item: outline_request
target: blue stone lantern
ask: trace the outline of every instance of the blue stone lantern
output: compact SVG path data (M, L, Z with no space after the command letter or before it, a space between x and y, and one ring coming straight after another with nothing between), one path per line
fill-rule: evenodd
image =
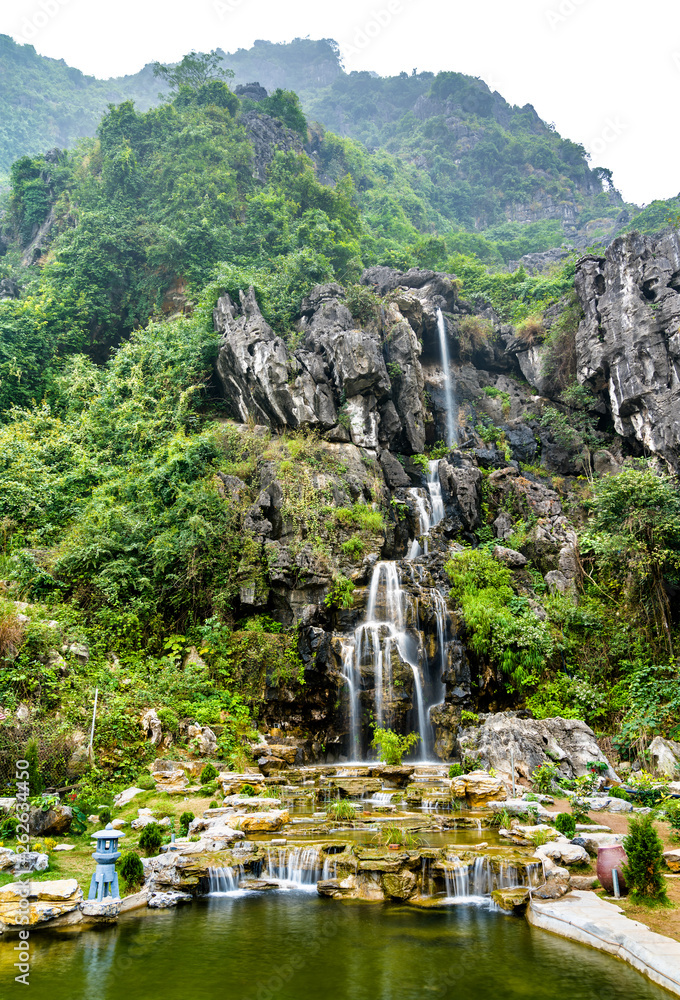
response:
M116 829L109 823L104 830L91 834L92 838L96 838L97 847L92 856L97 862L97 867L92 877L87 899L101 901L108 896L119 899L119 891L118 876L115 866L121 855L118 849L118 839L125 835Z

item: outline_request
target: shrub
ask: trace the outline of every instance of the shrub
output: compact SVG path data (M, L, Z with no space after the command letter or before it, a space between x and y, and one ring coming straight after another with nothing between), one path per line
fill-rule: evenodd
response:
M515 329L516 336L528 346L541 342L545 337L546 331L540 316L533 315L526 318L526 320Z
M608 789L607 794L611 797L617 798L626 801L632 801L632 796L619 786L615 786Z
M144 881L144 869L140 856L135 852L130 850L123 853L117 867L120 876L124 884L125 890L131 891L141 886Z
M53 838L45 838L44 844L45 850L48 853L54 850L56 846L57 842Z
M255 790L251 784L244 784L239 793L242 796L250 797L255 796L256 793Z
M555 819L555 826L556 830L571 839L575 836L575 828L576 824L574 816L568 813L559 813Z
M150 774L143 774L135 780L136 787L137 787L143 790L154 790L156 787L156 782Z
M460 723L461 727L471 727L480 725L480 720L478 715L474 712L466 710L462 710L461 714Z
M201 786L199 790L199 794L203 797L211 797L216 793L218 788L217 784L213 782L205 785Z
M533 845L533 846L538 847L545 845L548 841L548 831L540 829L535 831L529 835L529 839Z
M151 822L144 827L141 834L139 842L139 847L144 850L149 857L157 855L163 840L163 831L157 822Z
M207 763L203 768L200 775L200 782L202 786L207 785L214 781L218 777L219 773L218 771L212 763Z
M179 735L179 719L176 713L171 708L160 708L157 714L162 726L162 729L170 734L175 740Z
M570 803L571 812L575 823L585 823L590 822L589 812L590 806L589 802L581 799L577 796L573 796Z
M348 610L353 606L355 585L353 581L341 574L334 579L331 591L324 599L325 606L330 608L335 607Z
M194 813L190 811L186 811L181 814L179 822L180 836L187 836L189 826L195 817Z
M674 830L680 830L680 800L671 800L663 804L663 809L667 820Z
M632 900L644 903L661 902L666 903L667 899L662 869L664 863L662 842L653 824L651 814L632 816L629 820L629 832L623 843L628 859L627 864L622 866L628 889Z
M218 808L218 803L216 800L212 800L209 804L209 808L211 809Z
M459 763L455 763L450 766L448 774L449 778L454 778L462 775L465 773L461 764Z
M420 738L419 734L413 733L402 736L389 729L374 726L374 735L370 745L379 751L380 760L389 765L400 765L405 753L417 744Z
M546 762L533 771L532 775L532 779L538 791L543 794L550 794L557 780L558 774L557 765Z
M99 821L103 828L107 826L111 822L112 818L112 814L110 808L104 808L99 813Z

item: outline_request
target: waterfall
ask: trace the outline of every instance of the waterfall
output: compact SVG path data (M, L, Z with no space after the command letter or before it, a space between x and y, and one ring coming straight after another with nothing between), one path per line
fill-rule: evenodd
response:
M337 859L333 858L328 854L323 865L322 874L321 878L324 880L333 879L337 877Z
M361 666L368 663L372 666L374 681L374 714L377 727L389 726L389 702L392 696L392 653L396 653L412 669L418 731L421 738L419 746L422 759L426 760L427 716L425 706L418 648L404 627L404 595L396 562L382 561L375 564L371 579L365 621L355 630L353 645L342 644L342 676L347 682L349 691L350 751L356 760L360 755L360 710Z
M357 660L353 646L343 641L342 646L342 675L347 682L349 691L349 717L350 739L349 749L350 759L359 760L361 755L360 710L360 697L361 677L357 667Z
M318 849L314 847L303 848L296 847L288 852L286 849L280 849L276 852L272 852L271 847L268 851L266 873L268 877L277 879L298 887L315 887L320 875L321 864Z
M430 526L435 527L444 517L444 508L441 483L439 475L439 460L433 460L428 463L427 487L432 508L432 520L427 530L429 531Z
M449 447L457 444L457 433L456 429L457 417L457 408L450 366L448 350L446 321L442 313L441 309L437 309L437 325L439 337L442 368L443 368L446 411L446 443Z
M209 894L221 894L238 890L240 880L243 875L243 869L241 865L237 868L227 867L211 867L208 869L209 881Z
M416 488L412 488L407 491L414 499L418 516L419 524L418 537L414 539L411 545L407 558L410 562L417 558L422 554L428 555L428 545L427 536L429 535L432 519L421 490ZM424 545L424 551L421 546L418 538L422 538Z
M470 865L463 865L457 856L447 858L452 867L444 872L446 896L459 901L479 899L488 896L496 889L513 888L523 886L531 886L538 881L542 866L541 862L529 862L524 867L502 862L499 867L499 871L495 872L487 857L480 856Z

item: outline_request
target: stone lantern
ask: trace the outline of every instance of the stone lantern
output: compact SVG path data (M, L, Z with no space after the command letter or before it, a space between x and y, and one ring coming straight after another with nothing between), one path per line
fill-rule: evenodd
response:
M121 856L118 850L118 839L125 835L121 832L114 829L110 823L103 830L90 835L97 840L97 847L92 856L97 862L97 867L92 877L88 896L88 900L103 901L106 897L119 898L119 892L118 875L114 866Z

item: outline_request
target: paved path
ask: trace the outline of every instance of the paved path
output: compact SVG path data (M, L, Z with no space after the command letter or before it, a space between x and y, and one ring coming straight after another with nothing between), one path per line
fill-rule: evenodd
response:
M527 911L527 919L532 925L608 953L626 962L649 978L675 995L680 996L680 942L653 932L644 925L623 915L621 908L602 899L593 892L575 890L559 900L549 901L533 901Z

